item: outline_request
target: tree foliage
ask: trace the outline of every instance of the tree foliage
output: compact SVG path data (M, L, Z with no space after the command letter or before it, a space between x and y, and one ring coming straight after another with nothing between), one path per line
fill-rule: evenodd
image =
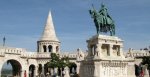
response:
M150 69L150 57L143 57L142 60L142 64L145 65L147 64L149 66L146 68Z
M51 53L51 58L50 62L47 63L47 66L51 68L57 68L55 67L62 68L63 68L70 65L69 58L67 57L60 58L58 54L54 53Z

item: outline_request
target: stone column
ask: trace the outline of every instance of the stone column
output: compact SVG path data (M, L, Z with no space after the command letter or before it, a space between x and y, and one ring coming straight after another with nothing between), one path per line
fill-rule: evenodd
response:
M94 63L94 69L93 67L94 71L94 77L100 77L100 72L99 74L100 70L99 67L100 69L100 65L98 63Z
M124 46L120 45L119 52L120 56L124 56L123 53L123 47Z
M113 45L111 44L109 44L109 48L108 55L112 56L113 54Z
M52 45L52 52L56 53L56 45Z
M56 75L58 71L58 68L54 68L54 75Z
M95 54L95 47L93 45L91 49L92 52L92 56L96 55Z
M42 52L42 48L40 42L38 42L38 52Z
M97 55L99 59L100 58L102 57L101 51L102 52L101 46L103 45L101 44L97 44L96 53L96 57Z
M19 76L24 77L25 70L21 70L21 75Z
M92 50L90 46L91 45L86 46L88 47L88 56L91 56L92 54Z
M51 77L52 76L54 75L54 71L53 68L50 68Z
M70 68L66 67L64 69L65 74L64 77L70 77L69 73L69 69Z
M43 44L41 43L39 47L40 48L39 52L44 52Z
M123 63L125 64L124 71L128 72L127 73L127 76L130 77L135 77L135 71L134 62L129 62L127 63ZM127 64L127 65L126 66L126 64Z
M48 45L46 45L46 51L48 54L49 50Z
M145 64L143 68L144 72L144 77L149 77L149 73L147 67L148 67L147 63L146 66Z
M144 77L149 77L149 74L147 68L145 68L144 75Z
M44 75L45 74L44 69L44 64L42 64L42 70L41 74Z
M80 63L75 63L77 64L76 73L79 74L80 68Z
M0 62L0 75L1 77L1 73L3 64L4 63ZM2 60L0 60L0 61L4 61Z
M38 66L35 66L34 72L34 76L36 77L38 74Z

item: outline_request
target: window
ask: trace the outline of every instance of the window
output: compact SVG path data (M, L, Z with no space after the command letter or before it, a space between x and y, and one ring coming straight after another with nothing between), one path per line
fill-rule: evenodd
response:
M48 46L49 52L52 52L52 46L50 45Z
M47 51L46 46L47 45L43 45L43 49L45 53Z

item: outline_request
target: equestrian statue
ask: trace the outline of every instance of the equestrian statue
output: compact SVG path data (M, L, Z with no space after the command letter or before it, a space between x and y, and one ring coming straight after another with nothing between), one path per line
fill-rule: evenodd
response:
M90 11L89 9L89 12L94 21L96 27L97 33L98 34L102 33L101 32L105 33L110 32L110 35L113 36L115 35L115 26L114 22L110 16L109 15L107 11L107 9L103 3L101 6L101 9L97 12L92 4L92 8L93 7Z

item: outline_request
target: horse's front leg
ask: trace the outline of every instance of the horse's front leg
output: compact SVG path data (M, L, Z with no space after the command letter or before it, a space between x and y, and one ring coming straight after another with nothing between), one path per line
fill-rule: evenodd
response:
M115 32L112 28L110 31L110 35L113 36L115 35Z
M100 28L101 30L100 25L99 23L98 29L99 35L101 31Z
M99 34L98 28L96 28L97 30L97 34Z
M97 30L97 34L101 33L100 32L100 28L98 22L96 26Z

